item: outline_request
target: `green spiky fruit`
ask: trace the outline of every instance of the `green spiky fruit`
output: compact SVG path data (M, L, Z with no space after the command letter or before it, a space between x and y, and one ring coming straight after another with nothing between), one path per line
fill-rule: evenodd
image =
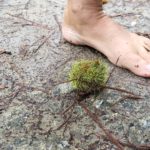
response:
M73 64L69 74L69 80L71 80L72 84L73 87L78 90L83 91L91 91L96 89L100 87L105 85L108 78L108 75L109 73L107 64L100 60L80 60L78 61L77 61Z

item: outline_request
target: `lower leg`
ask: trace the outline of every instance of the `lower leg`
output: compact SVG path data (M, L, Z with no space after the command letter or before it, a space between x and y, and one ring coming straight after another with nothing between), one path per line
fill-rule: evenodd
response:
M147 51L150 50L150 40L127 31L122 27L112 21L112 19L105 15L102 11L102 1L98 0L68 0L68 4L65 10L64 20L63 27L63 34L65 39L70 42L74 44L87 45L92 47L96 49L106 55L111 62L115 64L119 56L118 66L126 68L138 75L146 77L150 77L150 53Z

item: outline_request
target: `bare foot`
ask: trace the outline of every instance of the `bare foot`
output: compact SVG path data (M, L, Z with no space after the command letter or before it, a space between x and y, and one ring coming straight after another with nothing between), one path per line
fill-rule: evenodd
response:
M129 32L121 26L112 21L112 19L102 13L103 12L98 10L100 6L96 6L97 4L92 7L87 5L88 6L84 6L80 5L80 8L77 4L74 8L74 5L68 5L68 6L65 11L64 22L62 28L64 38L68 41L74 44L81 45L87 45L96 49L106 55L111 62L115 64L118 58L119 58L119 63L118 61L117 66L118 66L128 69L137 75L145 77L150 77L150 40L144 37Z

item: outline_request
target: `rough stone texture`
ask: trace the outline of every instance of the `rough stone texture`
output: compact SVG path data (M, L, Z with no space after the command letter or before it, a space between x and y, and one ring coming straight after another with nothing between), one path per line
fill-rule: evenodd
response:
M0 53L4 50L11 53L11 55L4 53L0 55L0 149L3 150L88 150L112 150L117 149L112 144L102 137L100 129L94 124L79 106L76 106L73 112L73 117L70 123L64 131L64 128L51 132L51 128L56 129L70 113L64 117L58 114L73 102L74 94L70 88L69 84L63 84L53 87L54 84L67 80L67 75L71 65L75 60L87 58L91 59L96 58L103 58L109 65L112 69L112 65L98 52L89 47L74 46L61 40L61 35L58 21L62 22L63 11L65 3L64 0L0 0ZM125 89L143 97L141 101L135 101L128 99L119 102L113 107L110 106L117 102L123 94L119 92L108 90L101 92L95 100L92 94L87 100L87 104L90 106L91 110L95 107L102 112L100 114L104 124L123 140L125 139L125 133L127 133L130 140L135 143L141 144L150 142L150 94L149 79L140 78L125 70L116 68L108 84L108 85ZM117 21L125 26L132 31L150 33L150 0L112 0L104 6L105 12L112 15ZM120 13L122 16L115 16Z

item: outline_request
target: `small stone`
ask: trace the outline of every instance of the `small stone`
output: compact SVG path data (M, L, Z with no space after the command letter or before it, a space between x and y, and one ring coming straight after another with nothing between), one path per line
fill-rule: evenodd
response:
M135 21L131 22L131 26L134 27L137 23L138 22Z

